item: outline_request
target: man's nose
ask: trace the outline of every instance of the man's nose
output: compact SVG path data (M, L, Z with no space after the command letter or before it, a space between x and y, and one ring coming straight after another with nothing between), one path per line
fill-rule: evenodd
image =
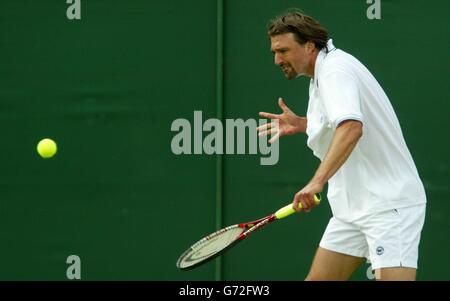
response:
M275 64L279 66L283 61L279 54L276 53L274 56Z

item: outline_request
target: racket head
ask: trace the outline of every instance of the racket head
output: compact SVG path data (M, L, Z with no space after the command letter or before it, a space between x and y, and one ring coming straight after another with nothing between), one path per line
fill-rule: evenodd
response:
M230 226L217 231L210 234L198 241L186 250L178 259L176 265L180 270L188 270L199 266L215 258L220 255L225 251L233 246L241 240L241 234L246 230L246 226L242 224L235 224L237 225Z

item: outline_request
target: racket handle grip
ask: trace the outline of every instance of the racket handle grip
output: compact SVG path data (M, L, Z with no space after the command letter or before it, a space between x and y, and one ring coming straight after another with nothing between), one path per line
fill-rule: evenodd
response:
M281 219L286 217L296 212L293 208L292 202L291 204L287 205L275 212L275 214L274 214L277 219ZM320 195L315 194L314 197L316 204L319 204L320 202ZM298 208L302 208L302 206L300 202Z

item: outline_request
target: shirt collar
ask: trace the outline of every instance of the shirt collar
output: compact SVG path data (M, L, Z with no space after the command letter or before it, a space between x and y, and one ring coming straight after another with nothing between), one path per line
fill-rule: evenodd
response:
M316 59L314 71L314 78L310 80L313 81L315 87L318 87L318 75L324 60L326 58L327 54L335 50L336 50L336 48L333 44L332 38L327 41L326 47L322 48L319 52Z

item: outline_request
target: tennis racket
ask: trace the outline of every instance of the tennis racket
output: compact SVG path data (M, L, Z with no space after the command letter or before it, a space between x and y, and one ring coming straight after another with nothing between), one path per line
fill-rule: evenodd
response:
M252 233L257 230L272 222L286 217L296 212L293 208L291 203L289 204L270 215L260 219L251 222L236 224L217 231L206 236L194 244L183 253L179 258L176 264L177 267L182 270L188 270L199 266L217 257L237 244L242 241ZM315 195L314 197L317 204L320 203L320 195ZM301 204L299 202L299 208L301 208Z

